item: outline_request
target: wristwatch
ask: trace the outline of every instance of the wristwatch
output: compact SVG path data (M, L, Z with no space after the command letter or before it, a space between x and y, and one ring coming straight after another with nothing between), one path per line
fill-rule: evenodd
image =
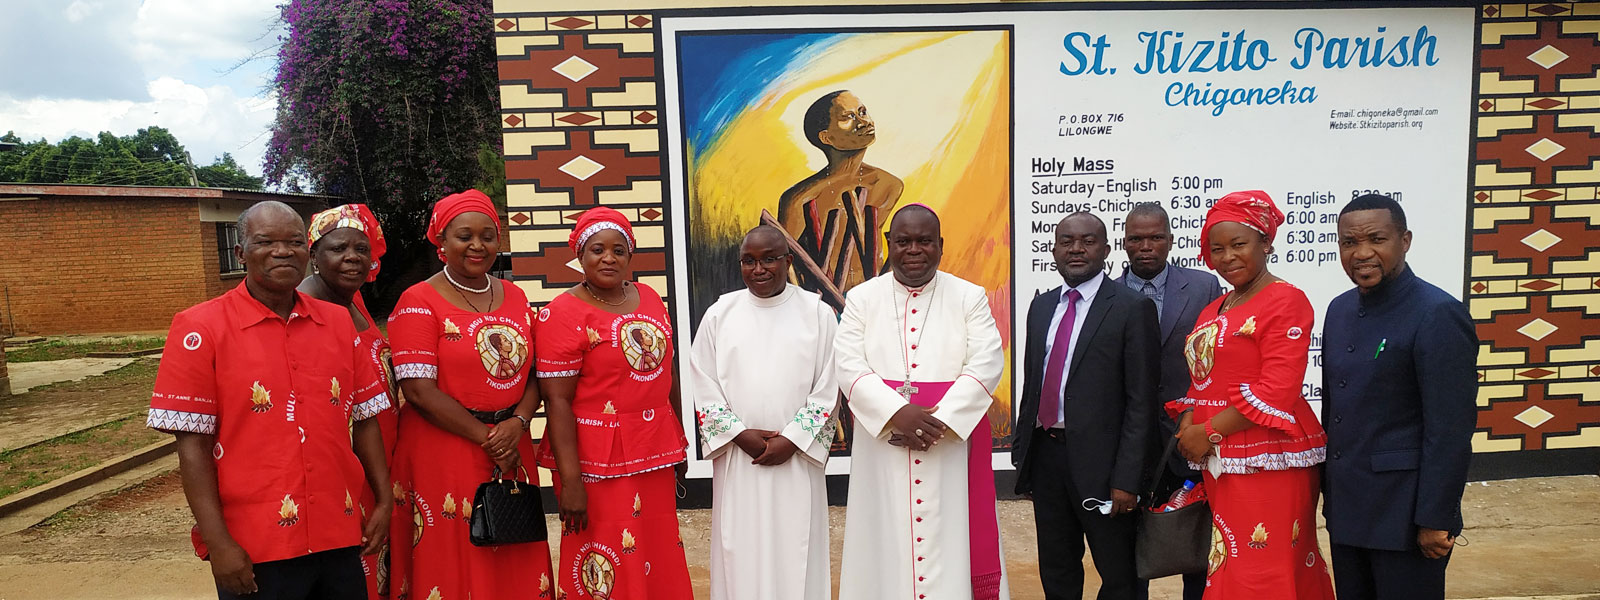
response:
M530 430L530 422L528 418L518 414L513 414L512 416L522 421L525 431Z
M1219 444L1223 441L1223 436L1214 429L1213 428L1211 422L1208 420L1204 425L1204 432L1207 434L1207 438L1210 443L1214 445Z

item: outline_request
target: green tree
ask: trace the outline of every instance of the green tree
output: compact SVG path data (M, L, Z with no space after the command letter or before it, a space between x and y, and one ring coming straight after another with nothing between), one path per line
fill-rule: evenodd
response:
M229 153L225 153L210 165L197 168L196 175L199 181L203 186L252 190L263 190L263 178L252 176L236 163L235 159Z
M166 129L153 126L137 130L136 134L120 137L108 132L101 132L92 139L73 136L54 144L43 139L33 142L24 142L12 131L0 137L0 141L20 145L11 151L0 151L0 181L26 183L55 183L115 185L190 186L191 182L187 153L182 144ZM262 179L248 174L229 154L225 153L209 166L194 171L202 186L262 190Z
M266 157L265 178L275 186L303 180L315 191L370 205L382 220L390 249L384 262L404 267L382 269L376 295L381 297L430 271L432 250L422 235L434 200L493 179L480 159L480 149L499 152L498 88L490 0L289 0L280 7L287 33L279 49L275 86L280 103Z

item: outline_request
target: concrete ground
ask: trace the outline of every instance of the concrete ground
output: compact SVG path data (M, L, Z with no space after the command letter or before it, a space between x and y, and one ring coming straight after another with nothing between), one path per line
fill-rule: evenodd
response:
M136 488L76 507L48 524L0 537L0 600L132 598L197 600L215 597L208 566L192 557L187 534L192 522L175 475L169 473ZM1469 485L1463 509L1468 524L1467 545L1457 549L1450 564L1449 598L1519 598L1600 599L1600 477L1583 476L1497 481ZM1013 600L1040 600L1031 504L1021 501L1001 502L1000 518ZM709 510L681 511L680 515L687 554L698 598L706 598ZM845 509L835 508L830 511L834 573L837 578ZM1177 600L1181 584L1174 578L1151 583L1152 600ZM1097 582L1089 566L1090 598ZM550 531L559 530L552 518Z
M134 362L136 358L75 358L62 360L31 362L9 363L8 368L13 394L21 394L32 388L59 382L80 380L87 377L102 374Z
M148 406L149 387L141 384L142 392L131 394L119 389L102 393L80 392L72 394L70 400L56 395L47 399L35 394L23 393L25 389L66 381L76 381L120 368L141 359L131 358L80 358L55 361L12 363L8 365L14 395L0 399L0 453L95 426L134 414Z

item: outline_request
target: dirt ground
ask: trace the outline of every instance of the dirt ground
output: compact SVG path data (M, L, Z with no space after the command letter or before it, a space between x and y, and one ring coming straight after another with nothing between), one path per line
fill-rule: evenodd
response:
M215 597L207 565L194 558L187 541L191 521L176 475L171 472L130 489L74 507L38 527L0 538L0 600L133 598L198 600ZM1457 549L1450 566L1449 598L1481 598L1554 596L1600 599L1600 477L1584 476L1500 481L1469 485L1464 506L1468 545ZM999 509L1013 599L1041 599L1030 503L1007 500ZM709 510L681 511L683 537L698 597L706 598ZM845 510L835 507L831 513L833 568L837 577ZM1156 600L1178 599L1181 587L1175 579L1153 581L1150 596ZM1096 586L1091 568L1089 587Z

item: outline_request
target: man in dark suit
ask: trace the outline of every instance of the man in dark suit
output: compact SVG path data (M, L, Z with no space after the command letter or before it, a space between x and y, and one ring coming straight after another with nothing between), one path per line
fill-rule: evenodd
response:
M1161 403L1185 396L1190 386L1190 376L1183 350L1185 342L1203 308L1222 294L1219 282L1212 274L1167 263L1173 243L1167 212L1157 203L1149 202L1135 205L1125 218L1124 247L1129 260L1128 267L1119 278L1119 282L1155 301L1159 320L1160 360L1160 378L1156 394ZM1175 453L1166 459L1166 472L1158 492L1157 504L1186 480L1200 484L1200 474L1190 468L1181 455ZM1184 575L1184 600L1200 600L1205 590L1205 572ZM1156 410L1162 439L1176 434L1176 425L1164 410Z
M1330 540L1335 585L1340 600L1400 599L1413 600L1444 599L1447 559L1463 524L1460 509L1471 453L1471 439L1476 423L1476 354L1480 343L1463 302L1418 277L1404 261L1412 239L1402 207L1390 197L1372 194L1356 198L1341 211L1337 225L1342 266L1356 287L1331 301L1324 329L1322 422L1327 431L1327 462L1323 471L1324 509Z
M1110 281L1103 273L1110 246L1103 221L1082 211L1065 217L1056 227L1053 257L1066 285L1035 297L1028 314L1023 389L1011 460L1018 469L1016 492L1033 498L1041 578L1047 600L1082 598L1084 579L1082 563L1085 537L1102 581L1098 600L1141 600L1147 597L1147 583L1136 576L1134 551L1136 495L1144 476L1155 424L1158 347L1155 302Z

